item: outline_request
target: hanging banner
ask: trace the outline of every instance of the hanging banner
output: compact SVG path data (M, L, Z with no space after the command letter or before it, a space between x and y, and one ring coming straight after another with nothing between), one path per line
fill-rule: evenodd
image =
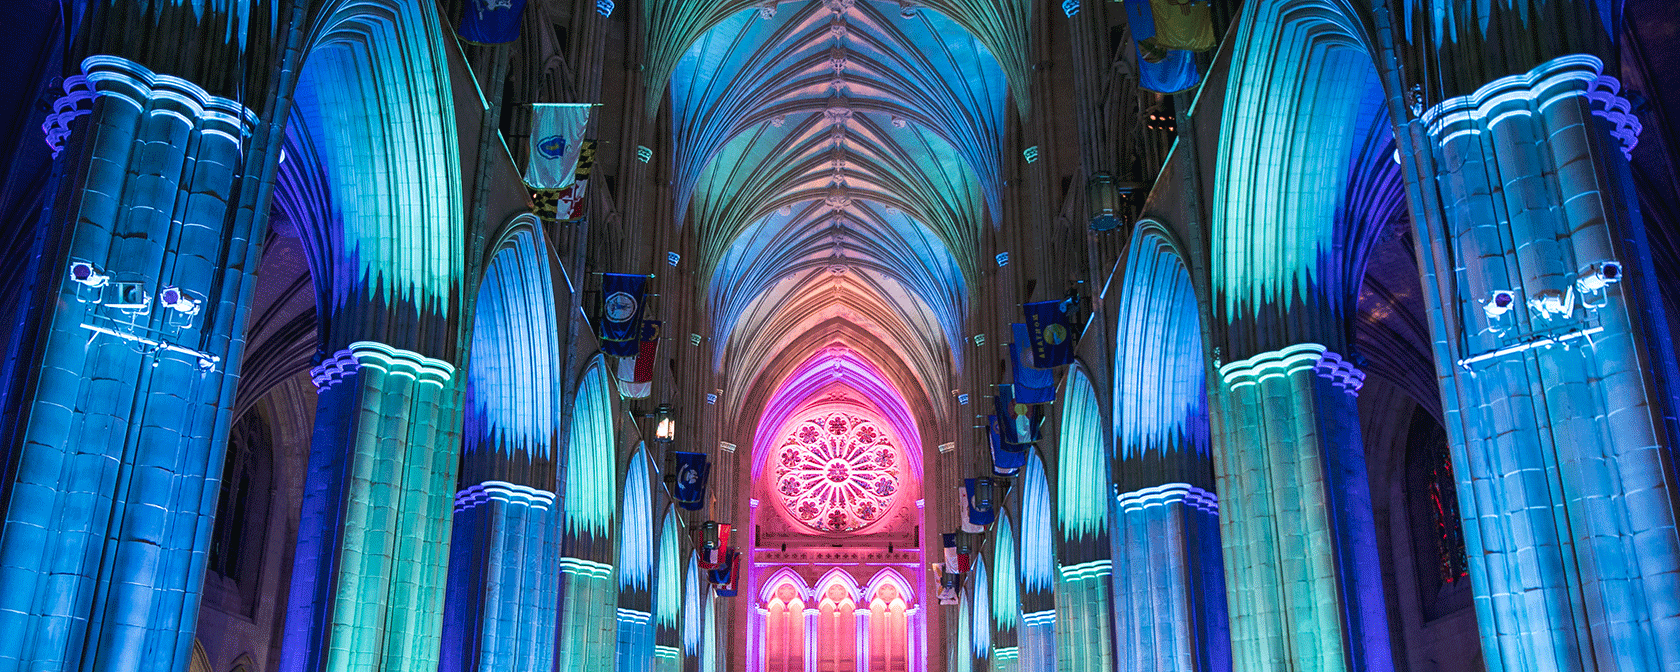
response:
M533 104L529 154L524 180L531 189L561 189L574 183L584 154L586 133L592 121L597 106L593 104Z
M957 503L957 508L961 531L970 534L980 534L985 532L985 526L972 521L967 513L970 509L969 495L965 487L959 486L955 488Z
M616 375L620 383L619 388L622 397L632 399L645 399L651 394L652 380L657 358L657 350L662 322L655 320L643 320L638 353L633 357L619 358Z
M993 503L994 495L992 482L988 479L978 479L970 478L965 480L963 489L966 501L966 515L967 523L979 528L983 532L985 528L994 522L996 515Z
M942 535L945 562L944 570L947 574L959 575L968 571L970 560L969 554L957 546L957 533L947 533Z
M526 0L467 0L464 4L463 16L459 24L458 34L466 41L478 44L502 44L517 40Z
M1027 460L1027 445L1014 445L1004 443L1000 432L1000 422L997 415L988 415L988 432L993 464L993 473L998 476L1011 477L1015 476Z
M1073 346L1074 342L1072 328L1067 324L1062 300L1051 300L1023 304L1032 352L1032 360L1037 367L1050 368L1070 364L1073 358Z
M1031 343L1032 341L1028 325L1021 323L1012 323L1013 342L1008 345L1012 363L1012 375L1016 401L1029 404L1049 403L1054 401L1055 393L1055 383L1054 370L1050 368L1038 368L1034 366Z
M602 294L601 349L607 355L619 357L630 357L638 354L641 346L641 327L647 275L607 273L604 276Z
M698 550L697 568L704 570L713 570L722 567L726 559L726 551L730 537L731 525L727 524L717 524L718 536L716 547L708 549L703 538L696 541L695 546Z
M998 422L998 433L1005 447L1014 450L1025 451L1025 446L1034 443L1040 439L1039 429L1043 419L1042 409L1038 406L1025 404L1014 398L1014 386L1007 384L999 384L994 399L994 409Z
M1170 46L1188 39L1178 34L1176 28L1161 38L1157 38L1157 24L1151 0L1124 0L1128 16L1128 22L1138 56L1140 86L1145 89L1165 94L1178 93L1195 87L1201 80L1192 52ZM1211 49L1211 20L1207 31ZM1168 3L1174 0L1161 0Z
M675 455L677 466L675 491L672 496L677 505L686 510L698 510L703 508L710 465L707 455L702 453L675 451Z
M1206 0L1150 0L1149 7L1152 15L1154 35L1146 39L1152 48L1198 52L1208 51L1214 47L1215 39L1210 3Z
M950 606L959 604L957 589L958 585L958 575L946 572L941 565L940 570L940 589L937 595L940 604Z
M733 548L728 548L721 566L708 572L709 581L715 585L716 596L724 597L732 597L737 595L737 581L739 573L739 553Z

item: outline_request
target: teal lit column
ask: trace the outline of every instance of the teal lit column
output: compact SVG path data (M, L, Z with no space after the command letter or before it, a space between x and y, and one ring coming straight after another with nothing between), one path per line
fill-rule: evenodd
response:
M1054 672L1057 668L1056 624L1057 616L1055 588L1057 580L1053 503L1045 467L1038 449L1030 449L1027 465L1022 469L1021 486L1021 541L1018 548L1021 579L1021 616L1017 634L1018 651L1017 668L1020 672Z
M1552 59L1522 74L1496 79L1470 94L1440 101L1410 125L1423 180L1419 243L1436 342L1438 365L1485 659L1490 669L1559 670L1589 669L1680 670L1680 538L1677 534L1672 414L1673 355L1627 165L1640 125L1597 57L1576 55Z
M1068 375L1058 445L1056 507L1059 532L1058 584L1055 599L1057 668L1107 672L1114 669L1109 507L1111 488L1108 431L1089 378L1082 367L1073 366Z
M616 667L618 589L612 560L615 553L611 531L617 501L616 441L612 415L614 391L601 356L587 369L574 400L563 477L564 533L561 579L560 633L557 649L558 669L594 672L606 672Z
M260 152L248 153L258 116L238 102L211 94L191 81L150 70L128 59L104 55L85 58L81 74L66 80L67 95L48 137L69 147L58 156L63 183L48 222L53 258L43 259L44 300L36 309L34 350L21 363L20 424L0 454L16 459L14 483L6 484L0 546L0 671L58 669L171 671L184 668L190 655L241 351L242 333L263 227L250 214L240 174L260 167Z
M1226 364L1219 369L1222 380L1212 420L1232 652L1234 670L1393 670L1366 470L1355 399L1365 374L1319 344L1300 344Z
M682 618L682 599L685 588L682 582L683 534L680 530L682 523L674 506L667 506L660 532L654 588L654 672L681 672L681 647L679 625Z
M437 669L462 418L462 390L452 364L376 342L362 341L352 343L312 371L320 396L308 467L280 670L327 670L429 671Z

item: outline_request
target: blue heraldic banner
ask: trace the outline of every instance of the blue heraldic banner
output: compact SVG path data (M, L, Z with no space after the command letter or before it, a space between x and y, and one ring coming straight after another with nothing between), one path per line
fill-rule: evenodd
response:
M1062 300L1050 300L1023 304L1032 350L1032 360L1037 368L1050 368L1070 364L1073 357L1073 334L1071 326L1067 324Z
M1150 0L1125 0L1130 29L1138 55L1140 86L1145 89L1165 94L1178 93L1195 87L1201 80L1191 51L1166 48L1165 44L1156 39L1157 33L1155 16Z
M1039 440L1039 429L1043 416L1040 407L1021 402L1014 397L1014 386L1007 384L1002 384L997 387L997 394L994 398L995 412L998 423L998 433L1006 449L1025 451L1025 446Z
M604 275L603 291L603 316L601 329L602 351L606 354L618 357L633 357L639 353L641 328L647 276L636 274L620 274L608 273Z
M1008 477L1016 475L1021 467L1025 465L1028 453L1026 445L1004 443L1000 431L1000 422L998 416L991 414L988 418L988 429L993 465L993 471L995 475Z
M521 18L527 0L467 0L458 32L461 38L469 42L481 44L500 44L515 41L519 35Z
M1055 395L1055 381L1053 369L1036 367L1030 347L1032 340L1028 325L1021 323L1012 323L1013 342L1008 345L1012 364L1012 374L1016 400L1023 403L1033 404L1053 402Z
M700 453L675 451L677 465L675 490L673 497L677 505L686 510L698 510L703 508L710 464L706 454Z
M971 525L983 528L992 524L996 518L995 508L993 502L992 485L990 479L981 479L969 478L964 480L964 487L967 503L967 513L968 521Z

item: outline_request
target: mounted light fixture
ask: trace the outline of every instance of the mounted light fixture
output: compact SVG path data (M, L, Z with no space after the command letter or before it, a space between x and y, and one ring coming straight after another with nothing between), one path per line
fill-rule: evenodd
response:
M673 415L673 410L670 404L661 404L656 408L654 416L655 420L654 440L659 443L668 444L675 440L675 421Z
M187 316L197 315L201 307L201 302L189 296L177 287L170 286L163 289L159 296L159 304Z
M93 288L100 288L105 286L110 280L109 276L100 273L88 262L78 261L71 264L71 279L75 282Z
M1124 222L1121 212L1121 195L1118 182L1112 174L1105 171L1095 173L1090 176L1087 183L1087 194L1090 210L1090 229L1097 231L1109 231L1119 228Z
M1618 261L1607 260L1593 264L1589 269L1589 272L1577 279L1576 288L1582 293L1596 292L1620 281L1621 277L1621 267Z

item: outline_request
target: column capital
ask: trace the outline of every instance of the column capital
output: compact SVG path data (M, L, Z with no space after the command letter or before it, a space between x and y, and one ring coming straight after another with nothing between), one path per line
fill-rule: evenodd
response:
M1219 506L1217 494L1187 483L1168 483L1161 485L1120 494L1117 499L1123 511L1130 512L1150 507L1178 503L1217 515Z
M388 372L411 376L421 381L443 386L454 377L455 367L449 362L372 341L358 341L339 351L311 370L311 376L318 392L323 392L358 372L361 368L371 366Z
M547 510L553 507L556 493L503 481L492 481L483 482L458 491L456 495L454 509L457 514L493 501L499 501L505 504L517 504L540 510Z
M1249 358L1228 363L1219 368L1220 376L1225 385L1233 389L1256 384L1270 376L1286 376L1309 370L1351 396L1356 396L1366 377L1362 371L1338 353L1328 350L1323 344L1303 343L1255 355Z
M116 55L92 55L83 60L82 68L87 85L94 95L111 97L131 104L142 110L149 106L180 117L190 125L201 126L208 132L224 134L237 143L253 129L258 119L256 114L238 101L210 94L201 86L180 77L157 73L131 60Z
M1475 134L1514 114L1526 114L1572 96L1582 95L1596 86L1603 70L1603 63L1598 57L1582 54L1573 54L1552 59L1524 73L1501 77L1482 86L1473 93L1445 99L1425 111L1420 118L1438 144L1444 144L1460 135ZM1614 88L1619 89L1619 83L1612 79Z

